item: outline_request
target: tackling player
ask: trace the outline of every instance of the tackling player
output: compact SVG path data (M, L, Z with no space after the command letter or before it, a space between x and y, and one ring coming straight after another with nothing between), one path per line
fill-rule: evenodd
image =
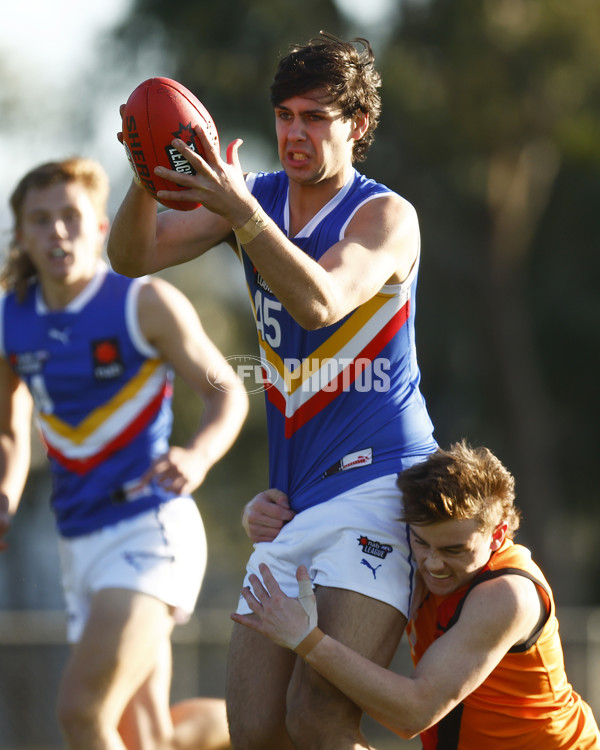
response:
M317 626L317 605L306 568L298 568L300 602L284 595L266 566L260 568L265 585L254 575L250 580L255 596L247 589L241 593L255 616L231 615L235 621L271 638L276 644L294 649L313 668L384 725L406 739L421 733L423 750L526 750L537 747L547 750L599 750L600 736L590 706L571 688L566 675L552 592L540 569L532 560L529 550L512 542L520 521L514 502L514 478L487 448L473 449L461 442L404 471L399 478L404 504L403 518L409 523L412 545L421 577L429 591L408 622L408 634L415 670L409 678L385 670L324 633Z

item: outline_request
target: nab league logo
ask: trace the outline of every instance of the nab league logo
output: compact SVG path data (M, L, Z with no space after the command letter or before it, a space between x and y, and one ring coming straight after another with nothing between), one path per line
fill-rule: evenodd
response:
M393 551L392 545L387 544L383 544L377 541L371 540L366 536L362 535L357 540L359 544L363 549L363 553L382 560ZM371 564L367 559L362 558L359 564L366 566L371 572L375 581L377 577L377 571L382 565L381 563L377 565L375 563Z
M179 151L169 144L165 148L166 155L173 170L181 174L196 175L195 169ZM174 137L184 141L187 147L196 153L198 151L194 140L195 132L190 121L187 125L179 124L179 130L172 133Z
M392 546L388 544L383 544L377 541L371 540L366 536L363 535L357 539L359 546L362 546L364 554L370 555L384 560L388 554L390 554L393 550Z
M10 353L9 358L11 365L21 377L37 375L43 371L45 364L49 358L49 353L45 350L38 350L36 351L29 351L18 353Z

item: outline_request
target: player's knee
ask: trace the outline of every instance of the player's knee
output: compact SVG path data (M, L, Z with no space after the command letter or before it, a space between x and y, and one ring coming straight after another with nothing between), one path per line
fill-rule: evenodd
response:
M317 710L316 714L310 715L310 706L307 702L297 703L289 706L286 716L286 730L289 737L295 747L304 750L311 748L318 748L323 734L321 723L320 711Z
M231 745L237 750L279 750L289 745L285 735L285 729L280 722L272 721L266 721L256 722L252 716L246 716L234 721L230 719L229 724L229 730Z
M107 724L107 703L104 697L104 691L99 689L100 681L96 680L89 683L83 680L75 673L67 671L59 689L56 708L58 721L63 731L67 737L94 736L94 732L100 732L100 727Z
M83 735L89 735L93 728L98 725L98 716L95 710L93 701L87 700L82 692L79 693L62 691L59 695L57 705L57 716L59 724L65 736L72 740Z
M308 674L302 681L301 685L291 689L288 693L288 701L286 719L286 728L288 736L297 750L328 750L342 746L354 746L360 735L360 722L362 711L338 691L315 674Z

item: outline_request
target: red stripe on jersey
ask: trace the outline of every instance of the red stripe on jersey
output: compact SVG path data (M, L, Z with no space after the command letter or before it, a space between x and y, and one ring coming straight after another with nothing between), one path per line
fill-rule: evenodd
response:
M170 396L172 392L172 383L167 380L162 388L157 394L126 428L123 432L96 454L84 459L71 459L58 451L46 442L47 453L49 457L53 458L66 469L80 476L84 475L100 464L109 456L129 443L145 428L160 409L164 399Z
M368 359L371 363L404 325L409 317L409 300L402 307L364 348L345 369L336 375L328 385L330 390L326 391L320 390L295 411L293 415L285 420L285 437L289 438L298 430L333 401L342 391L360 375L367 365L354 365L357 359ZM277 389L272 388L267 391L267 396L280 412L285 416L285 401Z

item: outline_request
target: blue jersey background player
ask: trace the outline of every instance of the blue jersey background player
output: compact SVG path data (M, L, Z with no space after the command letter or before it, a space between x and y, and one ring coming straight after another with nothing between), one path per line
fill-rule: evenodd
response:
M190 494L235 440L247 412L247 396L232 370L206 335L190 302L172 286L160 279L132 280L115 274L100 258L108 226L105 210L109 184L101 167L91 160L77 158L38 166L22 178L10 199L15 225L13 245L4 272L5 292L0 299L0 540L8 531L28 474L32 405L49 458L53 481L52 506L56 516L68 620L68 638L75 646L61 682L57 710L68 747L106 750L179 747L168 706L171 677L170 634L175 623L188 617L195 605L206 565L206 539L197 506ZM169 446L173 373L179 374L204 404L200 423L186 446ZM222 701L193 704L217 732L213 739L195 743L193 747L212 748L229 746ZM217 368L228 389L214 390L206 376ZM198 736L204 729L197 716Z

